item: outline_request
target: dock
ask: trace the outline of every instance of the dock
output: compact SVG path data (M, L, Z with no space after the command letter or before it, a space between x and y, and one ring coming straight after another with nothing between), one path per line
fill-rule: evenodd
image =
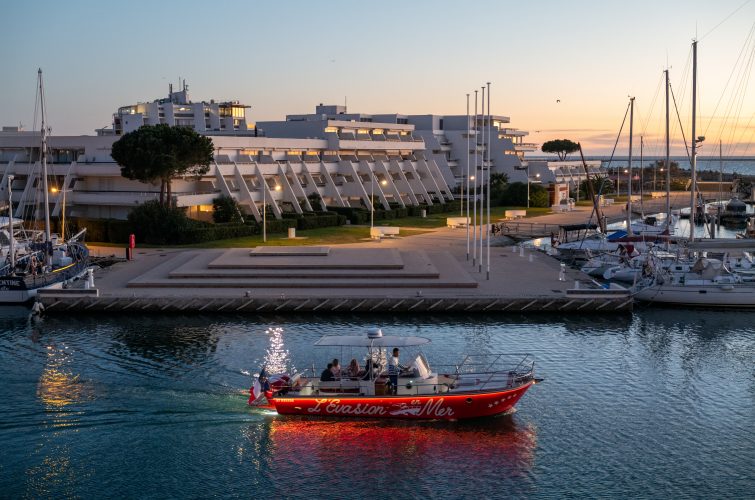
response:
M490 246L490 271L470 254L467 261L466 228L447 228L409 237L366 241L354 244L331 246L264 247L225 249L136 249L133 259L94 272L96 293L82 294L51 290L40 293L38 299L49 314L72 312L237 313L289 312L382 313L550 312L557 313L611 313L632 311L632 299L628 290L602 289L578 270L563 269L557 260L537 250L513 246Z

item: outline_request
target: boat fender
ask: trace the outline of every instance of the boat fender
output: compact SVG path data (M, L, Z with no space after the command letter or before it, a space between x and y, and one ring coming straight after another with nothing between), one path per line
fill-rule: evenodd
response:
M42 303L38 301L35 301L32 307L31 315L36 316L41 316L44 311L44 307Z
M472 404L473 400L472 398L466 398L465 402L468 404Z

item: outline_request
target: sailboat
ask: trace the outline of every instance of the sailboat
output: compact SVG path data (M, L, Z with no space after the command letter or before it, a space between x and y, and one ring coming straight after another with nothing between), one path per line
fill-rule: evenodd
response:
M7 175L8 215L0 220L0 299L0 303L24 303L33 299L36 295L37 290L44 288L61 287L85 274L88 266L89 251L84 243L79 241L86 231L82 231L66 241L64 236L51 234L47 162L47 132L42 74L41 68L38 72L38 93L41 116L41 142L40 147L41 185L44 192L44 231L24 231L23 226L24 221L13 216L13 175Z
M731 307L755 307L755 283L747 276L734 272L719 260L701 257L695 260L689 259L685 261L679 259L672 266L652 265L652 271L635 286L634 297L642 301L672 305L716 307L720 308ZM692 106L691 187L691 196L690 211L694 214L697 205L696 180L696 166L697 144L705 138L696 136L697 49L697 40L692 43L693 63ZM694 223L691 219L690 224L689 247L694 246ZM667 126L667 149L668 147L668 124ZM668 75L666 79L668 90Z

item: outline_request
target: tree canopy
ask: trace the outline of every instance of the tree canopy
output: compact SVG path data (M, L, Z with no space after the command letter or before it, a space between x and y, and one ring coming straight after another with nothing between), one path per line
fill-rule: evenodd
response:
M146 125L124 135L112 145L111 157L121 166L121 176L146 183L161 181L160 203L165 204L165 194L167 189L167 203L171 204L171 179L180 176L188 176L197 177L207 173L213 158L214 147L211 139L198 133L189 127L171 126L164 124Z
M560 161L564 161L569 154L579 150L579 145L571 140L565 139L550 140L542 144L541 149L544 153L553 153L558 155Z

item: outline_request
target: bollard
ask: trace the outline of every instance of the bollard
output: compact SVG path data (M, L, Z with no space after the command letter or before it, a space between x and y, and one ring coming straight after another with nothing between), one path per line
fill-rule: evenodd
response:
M87 271L87 275L85 285L85 289L92 289L95 287L94 282L93 272L93 268L88 268Z
M528 259L530 263L534 261L533 255L531 252L528 257Z
M516 245L512 245L511 248L512 253L516 253L517 249L517 246Z
M524 247L520 245L519 248L519 255L520 257L524 257Z
M574 287L575 291L576 290L580 288L580 284L579 280L575 280Z
M561 281L565 281L565 267L566 267L564 263L560 263L559 277L558 280Z

